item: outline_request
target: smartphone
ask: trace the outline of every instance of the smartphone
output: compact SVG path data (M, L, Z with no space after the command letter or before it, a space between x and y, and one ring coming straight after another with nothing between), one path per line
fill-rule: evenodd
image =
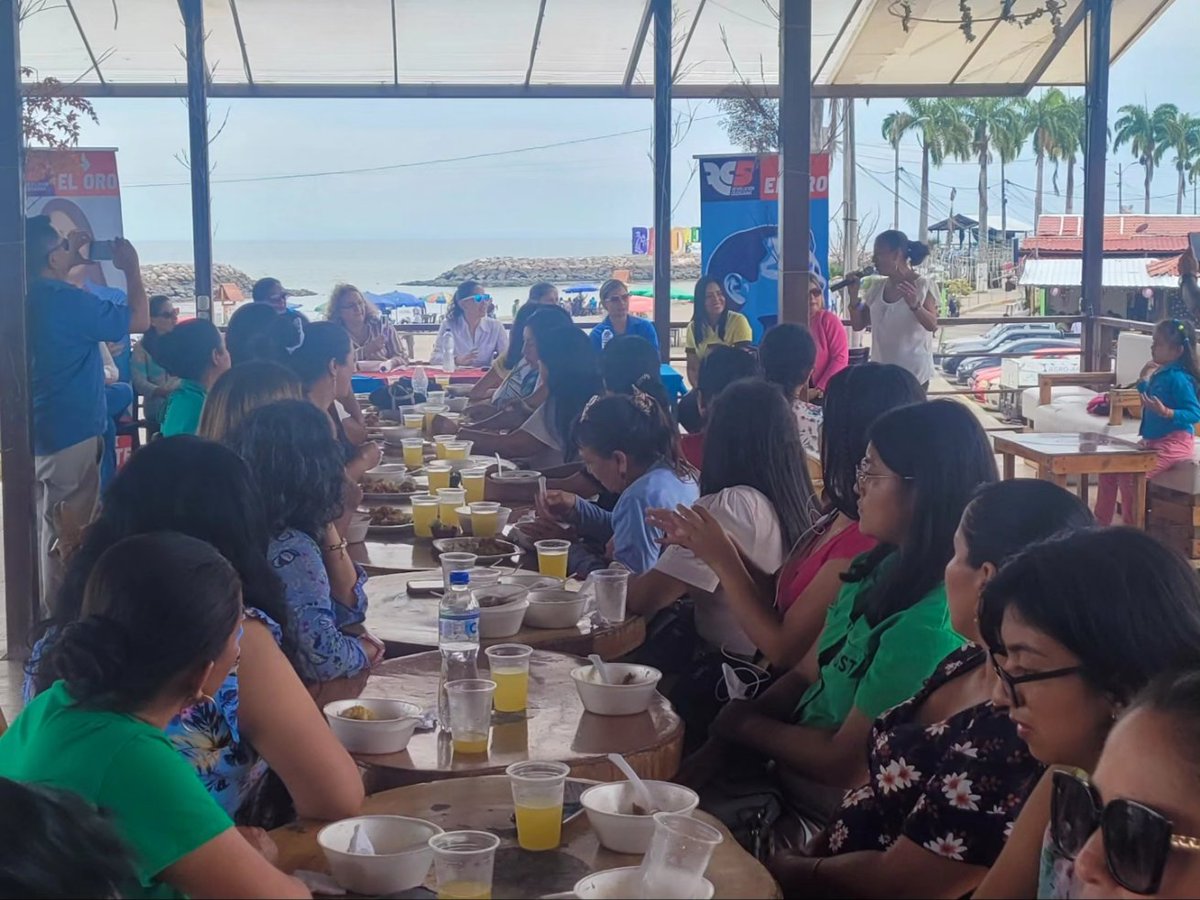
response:
M113 252L114 242L110 240L93 241L88 245L89 249L89 259L92 261L111 261L113 258Z
M1200 260L1200 232L1189 232L1188 238L1189 242L1189 246L1193 255L1198 260Z
M411 594L428 594L442 592L445 586L441 579L427 579L421 580L410 580L407 585L407 593Z

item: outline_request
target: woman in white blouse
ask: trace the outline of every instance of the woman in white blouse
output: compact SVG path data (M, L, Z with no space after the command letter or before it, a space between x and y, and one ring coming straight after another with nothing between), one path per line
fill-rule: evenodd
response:
M488 317L487 312L492 298L482 290L478 281L468 280L460 284L454 293L449 311L438 332L430 362L445 366L452 360L457 367L489 368L496 357L505 353L508 346L508 335L503 325L495 319Z

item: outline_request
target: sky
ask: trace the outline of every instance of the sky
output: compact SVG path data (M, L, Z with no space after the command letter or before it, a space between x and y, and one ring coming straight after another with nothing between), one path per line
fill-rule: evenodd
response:
M624 243L632 226L652 224L651 102L630 100L442 100L248 100L212 103L212 129L222 128L212 145L214 233L218 241L399 239L408 237L529 238L531 256L549 236ZM85 124L80 146L118 147L126 235L165 240L190 240L188 172L179 159L187 144L186 108L181 100L98 99L94 103L100 124ZM1200 116L1200 54L1182 51L1181 34L1193 33L1200 19L1200 0L1178 0L1112 69L1110 120L1121 104L1173 102ZM879 229L891 226L894 154L880 134L882 120L901 101L877 100L856 103L860 219L876 218ZM676 225L699 224L698 185L687 181L693 155L733 151L713 104L676 102L676 115L695 118L672 156ZM955 209L968 214L977 207L977 163L951 163L933 173L932 220L946 215L951 186L959 188ZM914 138L901 147L901 227L916 232L920 154ZM1030 149L1009 170L1009 216L1032 223L1034 170ZM1109 160L1109 211L1117 211L1117 162L1124 162L1124 201L1141 209L1142 171L1125 148ZM1174 212L1175 174L1166 163L1154 180L1154 212ZM379 172L226 183L230 180L397 165L408 167ZM834 163L830 210L837 211L841 202L840 164ZM1052 195L1048 170L1045 212L1062 211L1062 198ZM991 211L999 212L999 169L992 170ZM488 158L454 162L430 162L480 154L498 154Z

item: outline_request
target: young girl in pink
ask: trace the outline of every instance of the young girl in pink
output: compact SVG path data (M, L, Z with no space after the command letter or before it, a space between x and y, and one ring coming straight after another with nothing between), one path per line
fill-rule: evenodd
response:
M1157 464L1147 475L1152 478L1179 462L1192 459L1195 442L1194 426L1200 421L1200 398L1197 393L1200 382L1200 368L1196 360L1195 332L1191 326L1175 318L1160 323L1153 334L1152 361L1143 369L1138 389L1142 396L1143 414L1139 431L1142 446L1157 451ZM1112 525L1118 489L1120 490L1124 521L1132 521L1133 475L1125 474L1100 476L1095 512L1096 520L1105 525Z

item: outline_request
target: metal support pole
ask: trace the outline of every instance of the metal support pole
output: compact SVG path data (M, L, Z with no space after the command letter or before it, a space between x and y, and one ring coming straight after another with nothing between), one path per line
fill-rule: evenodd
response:
M185 29L189 134L189 162L191 181L196 307L197 317L212 318L212 246L207 92L208 88L208 72L205 57L205 40L203 0L180 0Z
M780 8L780 88L779 113L780 132L779 241L779 321L807 323L809 314L808 283L810 237L810 192L812 40L812 0L782 0Z
M671 272L671 188L672 112L671 42L672 20L671 0L654 0L654 75L653 140L655 249L654 254L654 321L663 362L668 361L670 352Z
M1082 312L1086 321L1096 315L1103 288L1102 272L1104 253L1103 240L1104 226L1111 19L1113 0L1087 0L1090 12L1088 75L1085 95L1087 144L1085 148L1082 262ZM1093 328L1083 327L1083 363L1092 371L1098 363L1098 336Z
M26 272L24 230L23 138L21 123L21 105L18 0L0 0L0 61L0 97L0 398L0 464L3 470L3 542L7 628L7 651L9 658L24 658L38 602L37 543L31 427L26 312Z

